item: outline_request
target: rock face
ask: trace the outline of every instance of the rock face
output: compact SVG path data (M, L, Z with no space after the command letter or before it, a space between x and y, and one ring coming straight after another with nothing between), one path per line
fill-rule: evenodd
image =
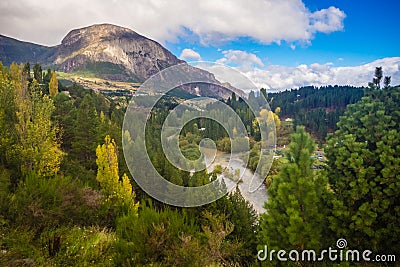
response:
M65 37L59 46L47 47L20 41L0 35L0 60L4 65L8 65L12 62L21 63L29 62L34 64L38 62L45 68L49 67L63 72L80 72L83 76L87 73L102 78L110 80L142 82L165 68L178 64L186 64L184 75L195 77L207 77L213 84L202 86L192 85L182 86L183 90L195 95L210 96L226 98L231 95L231 90L235 91L237 95L244 95L243 91L232 88L227 89L215 79L214 75L206 71L187 65L185 61L179 59L160 44L129 29L109 24L100 24L70 31Z
M68 72L84 68L88 62L95 63L103 62L111 63L110 68L114 65L122 66L124 72L118 73L120 69L115 68L115 72L124 78L124 73L128 77L131 75L142 81L163 69L183 62L166 49L156 42L138 34L129 29L108 24L102 24L100 25L95 25L80 29L73 30L63 39L61 44L57 49L52 62L62 70Z

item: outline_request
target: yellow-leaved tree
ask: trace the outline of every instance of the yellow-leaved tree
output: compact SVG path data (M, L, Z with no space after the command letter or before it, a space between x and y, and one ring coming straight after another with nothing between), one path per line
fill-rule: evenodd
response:
M105 138L105 144L97 146L96 153L97 158L96 161L98 167L97 180L100 184L102 190L106 197L105 201L121 213L124 214L132 213L137 214L138 207L138 203L135 203L135 194L129 179L125 173L120 180L118 169L117 147L114 140L108 135Z
M266 109L262 109L260 112L260 117L262 122L266 122L267 124L272 122L273 121L274 121L276 129L278 130L280 126L280 119L278 115L277 115L280 111L280 107L279 109L277 108L275 113L272 111L267 111Z
M34 80L30 86L23 76L23 65L11 64L10 69L10 75L14 90L14 100L16 107L16 116L17 122L15 125L15 130L18 140L9 153L10 157L20 165L22 176L34 172L40 177L52 177L57 174L60 168L61 160L64 154L60 147L60 141L58 136L59 130L57 126L51 121L51 116L55 108L52 100L49 96L41 94L40 85Z
M51 80L50 78L49 87L49 92L51 97L53 97L57 95L58 93L58 81L57 76L55 71L52 71Z

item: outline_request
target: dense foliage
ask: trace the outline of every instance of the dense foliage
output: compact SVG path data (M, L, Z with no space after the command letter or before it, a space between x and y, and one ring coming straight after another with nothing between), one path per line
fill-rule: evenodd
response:
M261 151L260 124L276 123L279 149L266 180L269 198L265 205L267 212L259 215L242 195L239 189L212 203L196 208L172 207L152 199L136 185L129 172L122 152L122 128L126 104L114 100L108 96L85 89L79 84L62 85L53 70L42 71L41 65L35 64L32 70L29 64L6 67L0 64L0 266L233 266L284 265L276 261L257 262L257 251L266 245L273 249L320 250L335 247L337 238L346 238L349 249L371 249L375 254L396 255L399 260L400 212L400 133L400 87L390 87L390 78L385 76L381 90L382 69L378 69L370 87L364 90L346 87L306 88L267 95L273 111L262 109L253 114L243 99L234 94L224 102L236 112L245 125L246 137L239 137L236 121L227 119L227 129L209 119L195 119L186 124L179 135L179 145L183 154L190 159L200 158L199 142L205 138L212 138L220 151L240 153L244 139L250 143L249 169L254 171L259 160L266 156ZM205 170L192 174L174 167L163 153L159 134L165 119L184 94L180 93L165 96L154 109L148 119L146 141L148 152L154 166L171 183L188 186L200 186L216 179L223 171L221 165L212 172ZM316 146L313 135L323 141L326 133L331 131L324 148L327 160L315 157ZM218 116L218 110L211 102L206 109ZM313 265L313 262L290 262L294 266ZM256 94L250 93L248 101L260 101ZM138 97L133 100L137 108L145 100ZM126 131L123 136L134 146L135 142ZM321 264L331 266L340 262L330 262L325 259ZM137 155L129 155L127 160L140 160ZM364 262L350 263L370 266ZM184 112L175 118L185 116ZM283 120L289 117L295 120Z
M124 115L124 107L107 96L87 90L76 83L66 87L59 83L54 71L42 72L41 66L36 64L31 72L29 64L19 66L13 63L8 69L0 64L0 232L0 265L83 266L93 265L108 266L125 266L154 264L180 266L198 266L236 263L246 265L255 261L254 251L256 247L257 215L249 203L242 198L239 192L233 193L205 207L188 209L172 208L151 199L141 191L130 177L123 157L121 129ZM216 175L202 171L192 177L163 164L163 172L175 182L195 187L207 183ZM182 136L183 147L189 155L197 153L193 146L201 137L195 132ZM162 102L167 111L175 105L174 96ZM153 128L157 128L157 121L165 114L160 110L155 113ZM152 154L156 161L159 154L156 150ZM158 162L165 163L161 157Z
M328 132L336 130L336 124L343 113L347 105L358 101L363 95L363 88L357 88L349 86L327 86L318 88L311 86L274 93L268 93L268 100L270 105L273 110L279 106L281 110L280 114L282 118L293 118L295 125L304 125L309 132L318 139L323 140Z
M319 171L313 171L311 167L313 162L311 156L315 149L315 144L310 135L305 132L304 127L299 126L291 137L292 140L286 155L288 163L283 166L279 174L273 181L269 191L269 199L265 205L267 212L261 216L261 226L260 241L264 244L268 246L270 250L274 249L278 251L280 249L301 251L307 249L311 249L318 251L329 246L328 229L326 222L326 217L329 212L329 201L328 183L326 177Z
M360 248L369 249L383 253L398 253L400 249L399 237L400 233L399 223L400 209L400 112L399 108L400 98L400 92L399 88L388 87L382 90L373 88L366 91L366 96L355 104L350 105L338 124L338 130L328 137L327 151L328 163L328 175L332 189L336 197L333 203L333 210L330 220L331 228L339 235L345 237Z

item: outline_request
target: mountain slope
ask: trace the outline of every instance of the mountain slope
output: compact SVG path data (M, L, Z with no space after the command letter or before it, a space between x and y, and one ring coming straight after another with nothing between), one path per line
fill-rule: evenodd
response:
M163 69L183 62L166 49L156 42L138 34L129 29L109 24L101 24L74 30L68 33L56 50L50 61L58 67L58 69L68 72L85 69L96 70L102 75L107 74L112 77L105 77L107 78L121 80L134 77L140 81L143 81ZM104 68L106 73L101 73Z
M30 62L41 62L41 58L42 58L47 54L51 54L56 49L49 47L43 46L31 43L21 41L8 37L0 35L0 59L4 65L8 66L13 62L21 63Z
M70 31L64 38L59 46L47 47L19 41L8 37L0 36L0 59L6 66L12 62L23 63L28 62L41 64L45 67L50 67L60 71L69 72L77 72L83 76L88 75L110 80L121 81L142 82L162 70L174 65L187 63L178 58L160 44L129 29L109 24L100 24ZM225 88L215 79L214 75L206 71L188 65L185 69L190 77L206 77L214 84L206 87L202 86L200 91L202 96L215 96L225 98L231 96L231 91ZM196 94L195 85L182 87L190 93ZM244 95L243 91L231 88L240 96Z

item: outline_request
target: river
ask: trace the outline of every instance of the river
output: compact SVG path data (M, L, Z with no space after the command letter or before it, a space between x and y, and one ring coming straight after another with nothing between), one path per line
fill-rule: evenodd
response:
M222 169L229 168L229 173L235 173L235 170L240 170L241 182L238 183L239 189L241 193L245 200L249 201L258 214L263 213L266 211L263 207L268 198L267 189L264 183L262 183L264 179L263 179L257 174L254 175L250 169L246 168L245 164L241 158L239 154L232 154L217 152L214 159L207 167L208 171L211 172L216 165L221 165ZM237 183L231 179L222 174L218 177L224 179L226 186L234 192ZM261 184L258 188L253 185L257 185ZM252 193L250 189L256 189ZM254 179L253 183L250 182Z

